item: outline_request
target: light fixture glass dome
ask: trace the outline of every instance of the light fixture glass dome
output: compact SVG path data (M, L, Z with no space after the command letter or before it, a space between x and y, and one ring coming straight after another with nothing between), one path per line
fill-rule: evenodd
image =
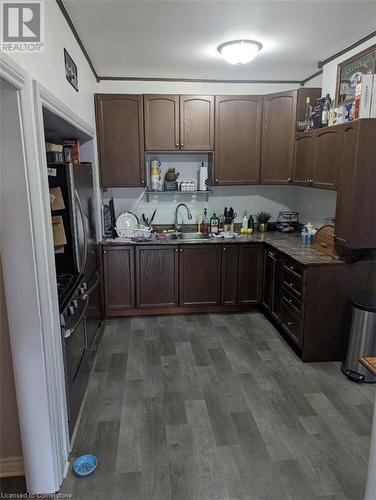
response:
M262 48L262 44L259 42L251 40L236 40L232 41L226 42L217 47L218 52L221 53L224 58L228 63L233 64L244 64L248 63L253 60L256 55Z

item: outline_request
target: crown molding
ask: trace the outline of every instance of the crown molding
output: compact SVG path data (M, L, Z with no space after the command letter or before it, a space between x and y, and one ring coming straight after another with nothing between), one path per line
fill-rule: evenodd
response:
M62 0L56 0L58 6L60 10L71 30L71 31L75 38L83 54L84 55L97 82L99 82L99 77L84 45L65 7Z
M318 68L322 68L325 65L337 58L343 55L347 52L355 48L376 36L376 31L374 31L358 40L352 44L343 49L339 51L327 58L323 60L318 62Z

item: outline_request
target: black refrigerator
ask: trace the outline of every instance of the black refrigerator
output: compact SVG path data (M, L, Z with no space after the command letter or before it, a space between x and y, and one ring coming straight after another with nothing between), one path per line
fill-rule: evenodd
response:
M67 394L67 400L70 434L73 431L85 392L95 349L95 339L98 338L102 322L100 294L100 272L98 263L94 209L94 195L92 165L86 162L76 165L70 163L48 164L49 188L59 187L64 201L64 207L51 215L60 215L63 221L67 244L55 249L55 258L63 349Z

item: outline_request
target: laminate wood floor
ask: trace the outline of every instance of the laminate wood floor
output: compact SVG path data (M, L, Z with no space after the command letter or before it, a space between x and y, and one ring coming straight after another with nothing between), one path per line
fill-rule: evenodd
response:
M99 459L98 470L91 476L81 480L70 472L62 487L61 493L71 493L73 499L172 500L291 500L361 500L364 495L374 395L374 387L351 383L341 374L338 363L302 364L263 314L171 316L126 318L107 321L95 366L89 382L88 394L71 459L83 453L94 453Z

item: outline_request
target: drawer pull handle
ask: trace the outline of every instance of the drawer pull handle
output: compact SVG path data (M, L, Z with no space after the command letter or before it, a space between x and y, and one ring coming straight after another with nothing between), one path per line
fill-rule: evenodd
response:
M288 325L289 327L294 325L295 324L291 321L288 321L287 323L287 327Z

